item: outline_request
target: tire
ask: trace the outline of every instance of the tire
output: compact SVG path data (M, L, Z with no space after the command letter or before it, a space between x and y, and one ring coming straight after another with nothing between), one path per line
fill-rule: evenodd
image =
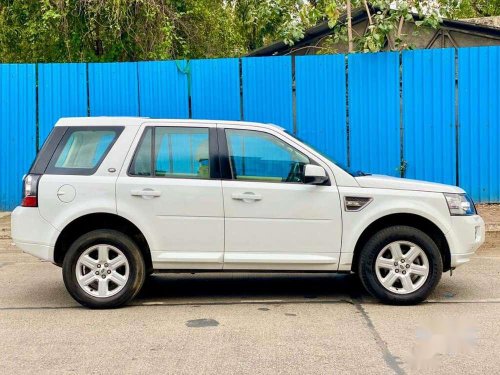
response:
M358 275L365 289L376 298L386 304L409 305L418 304L427 298L439 282L443 271L443 264L441 254L435 242L426 234L420 230L409 226L393 226L381 230L372 236L366 243L361 252L358 265Z
M143 285L146 273L145 263L137 244L128 236L121 232L113 230L101 229L86 233L73 242L65 256L62 267L64 283L71 296L78 302L84 306L95 309L115 308L125 304L135 297Z

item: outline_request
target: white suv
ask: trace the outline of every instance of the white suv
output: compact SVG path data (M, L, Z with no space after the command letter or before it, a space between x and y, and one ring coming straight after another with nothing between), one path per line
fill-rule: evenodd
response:
M467 262L484 240L485 227L470 198L458 187L426 182L349 172L277 126L243 122L188 120L155 120L143 118L104 118L63 118L58 121L25 178L22 205L12 213L12 235L16 245L26 252L63 267L64 283L72 296L83 305L94 308L117 307L132 299L139 291L147 274L165 271L301 271L344 272L357 274L368 292L386 303L411 304L423 301L438 283L442 273Z

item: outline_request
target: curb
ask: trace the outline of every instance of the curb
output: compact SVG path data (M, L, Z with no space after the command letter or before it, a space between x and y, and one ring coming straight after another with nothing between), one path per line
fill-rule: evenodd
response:
M491 224L486 224L485 227L486 232L500 232L500 223L495 223Z

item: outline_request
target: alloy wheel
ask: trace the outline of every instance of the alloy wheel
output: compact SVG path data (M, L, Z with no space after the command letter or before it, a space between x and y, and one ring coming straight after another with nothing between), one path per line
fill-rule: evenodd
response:
M76 264L76 276L79 286L87 293L95 297L101 298L110 297L121 291L125 286L129 278L130 270L129 262L123 252L116 247L106 244L99 244L86 249L80 256Z
M395 241L385 246L378 255L375 262L375 271L378 280L385 289L397 294L408 294L416 291L422 287L429 275L429 262L426 254L423 249L414 243L407 241Z

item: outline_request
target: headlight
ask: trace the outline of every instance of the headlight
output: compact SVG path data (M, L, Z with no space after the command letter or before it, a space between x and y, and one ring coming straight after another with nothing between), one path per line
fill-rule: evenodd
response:
M472 199L465 194L444 193L448 206L451 216L459 216L472 215L476 214L476 210Z

